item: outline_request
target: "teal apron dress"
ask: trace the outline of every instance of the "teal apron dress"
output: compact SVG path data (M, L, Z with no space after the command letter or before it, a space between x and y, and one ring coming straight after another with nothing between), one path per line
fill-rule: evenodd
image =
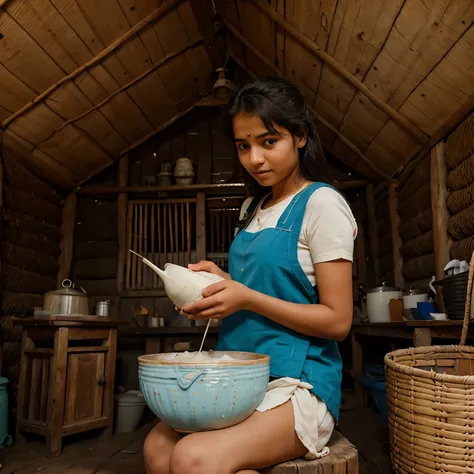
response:
M270 374L271 378L291 377L308 383L313 386L312 392L324 402L337 423L338 422L341 398L342 361L335 341L300 334L254 312L241 310L223 319L216 350L225 351L242 351L266 354L270 356ZM275 228L269 228L253 233L247 232L245 228L237 233L229 251L229 271L231 278L254 290L285 301L302 304L315 304L319 302L317 288L312 286L298 261L297 246L307 202L313 192L322 187L329 186L323 183L313 183L295 195L281 216ZM255 198L249 208L249 213L258 205L259 199Z

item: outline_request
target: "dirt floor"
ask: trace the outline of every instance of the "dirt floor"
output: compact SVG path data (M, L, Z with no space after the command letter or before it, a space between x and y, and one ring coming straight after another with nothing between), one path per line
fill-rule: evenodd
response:
M18 445L0 450L1 474L120 474L140 474L144 472L142 452L143 442L153 424L147 424L135 432L123 434L115 434L111 442L107 443L102 443L86 434L78 438L67 438L62 455L53 459L45 458L44 443L40 441L31 442L23 446ZM380 420L380 416L373 408L368 409L344 411L341 413L340 430L359 450L360 465L359 474L391 474L389 455L388 435Z

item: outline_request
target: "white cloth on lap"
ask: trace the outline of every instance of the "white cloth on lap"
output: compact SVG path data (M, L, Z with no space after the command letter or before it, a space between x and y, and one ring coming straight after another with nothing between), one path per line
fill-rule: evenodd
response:
M335 421L332 415L327 408L326 404L310 391L313 387L309 384L293 378L285 377L273 381L269 383L266 394L263 400L256 410L260 412L264 412L281 405L291 400L293 407L295 422L295 431L302 444L309 450L305 457L308 460L316 459L329 454L329 448L326 446L331 436L335 426Z

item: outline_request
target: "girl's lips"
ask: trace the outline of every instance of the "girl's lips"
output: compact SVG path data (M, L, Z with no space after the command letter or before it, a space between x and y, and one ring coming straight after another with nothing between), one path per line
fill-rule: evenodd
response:
M272 171L268 170L266 171L261 171L252 173L257 176L264 176L270 173Z

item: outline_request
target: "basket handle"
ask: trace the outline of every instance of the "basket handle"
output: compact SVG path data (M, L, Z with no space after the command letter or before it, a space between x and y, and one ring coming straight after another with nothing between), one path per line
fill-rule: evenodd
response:
M461 337L460 345L465 345L467 337L468 325L469 325L471 308L472 301L471 300L473 288L474 270L474 250L471 257L469 272L468 285L467 290L465 310L463 325Z

